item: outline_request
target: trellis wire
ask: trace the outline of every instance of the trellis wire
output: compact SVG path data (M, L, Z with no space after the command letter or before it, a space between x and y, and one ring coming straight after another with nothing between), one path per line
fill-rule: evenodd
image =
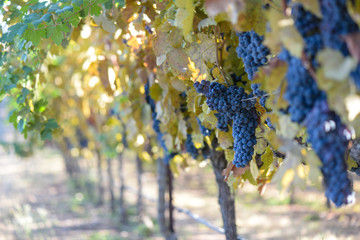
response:
M191 212L190 210L174 206L174 210L175 208L178 212L183 213L187 215L196 221L217 232L223 234L225 234L225 232L224 228L220 227L218 227L209 222L203 218L199 217L198 215ZM154 198L146 195L144 194L142 194L145 200L146 199L149 201L156 203L157 199ZM125 186L125 190L126 189L135 194L137 193L137 190L129 186ZM246 240L246 239L238 235L237 238L237 240Z

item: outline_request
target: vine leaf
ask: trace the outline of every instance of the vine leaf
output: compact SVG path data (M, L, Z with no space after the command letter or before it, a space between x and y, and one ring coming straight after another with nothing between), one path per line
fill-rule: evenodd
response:
M323 67L325 77L336 81L343 81L347 79L350 74L351 71L355 68L357 64L356 60L350 57L345 57L338 51L337 51L330 49L325 49L318 53L318 54L317 58L319 62Z
M236 168L236 167L231 160L228 164L227 168L224 169L222 173L222 174L224 177L224 181L227 182L229 178L231 171L233 172L233 176L235 177L239 177L243 175L246 171L247 170L249 170L249 165L248 165L243 168Z
M175 3L178 8L178 9L175 16L175 26L176 26L181 29L186 40L190 41L191 43L191 38L190 34L192 31L193 27L194 11L194 7L193 0L176 0Z
M28 27L27 24L23 23L18 23L14 25L10 27L9 27L8 31L10 32L6 33L6 37L3 39L8 42L12 42L16 35L21 36L22 36L25 31L27 28Z
M250 170L251 174L254 179L258 179L257 178L259 175L259 171L258 167L256 163L256 160L253 158L250 162Z
M100 26L106 31L112 34L116 31L116 27L114 23L108 19L104 13L98 16L93 17L94 20L96 24Z
M226 149L232 146L233 144L233 138L230 132L217 131L217 136L219 143L220 147L224 149Z
M206 34L201 33L199 34L198 35L198 40L197 42L192 44L186 51L187 54L190 58L193 63L193 67L195 68L193 76L193 81L200 81L207 78L208 72L208 67L206 63L208 62L213 63L215 63L216 59L216 50L214 42L214 40L206 35Z
M269 145L266 149L265 153L261 156L261 160L263 164L262 165L260 168L260 170L263 170L268 168L273 162L274 161L273 152L270 147Z
M209 16L215 18L215 20L223 20L223 16L219 18L219 15L228 15L230 19L233 24L236 24L238 19L238 14L244 7L244 1L238 0L224 0L220 1L216 0L206 0L204 4L206 9Z
M259 34L262 35L265 33L266 29L266 22L267 20L263 12L263 7L262 9L263 1L259 0L246 0L245 3L245 8L240 14L239 19L239 23L242 31L249 31L253 30Z

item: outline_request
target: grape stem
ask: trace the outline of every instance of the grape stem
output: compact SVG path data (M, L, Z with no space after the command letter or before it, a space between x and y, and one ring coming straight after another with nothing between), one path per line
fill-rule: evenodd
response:
M278 90L276 91L271 92L273 93L267 93L261 96L262 97L270 96L271 95L276 94L276 95L280 93L280 91ZM261 97L255 96L253 97L240 100L243 101L247 101L259 98Z

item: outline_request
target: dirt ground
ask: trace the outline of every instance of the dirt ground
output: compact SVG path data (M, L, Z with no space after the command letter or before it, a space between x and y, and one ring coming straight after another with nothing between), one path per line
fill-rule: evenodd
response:
M0 240L25 239L113 240L128 239L160 239L156 223L156 203L145 199L145 223L139 224L136 219L135 196L129 189L126 194L127 208L129 216L129 224L125 226L119 225L117 216L111 216L108 204L101 207L96 207L94 199L84 192L77 192L67 179L64 169L61 156L53 149L46 149L37 152L33 157L26 159L21 159L0 149ZM248 186L236 194L236 209L238 232L243 238L256 240L265 239L360 239L360 201L357 195L357 204L338 210L327 210L325 203L325 199L322 192L314 189L302 190L295 190L295 204L288 204L289 196L279 196L279 192L274 186L270 186L261 198L257 192L256 188ZM217 188L210 166L203 167L193 167L187 172L183 172L175 179L174 202L176 206L187 209L217 226L221 226L221 218L217 200ZM178 239L189 240L220 240L225 239L223 235L216 232L193 220L183 213L175 212L175 229L178 235ZM145 173L143 177L145 195L151 198L156 198L156 177L152 171L150 165L145 165ZM125 164L127 185L136 189L135 172L135 165L128 161ZM356 180L355 185L356 192L360 193L360 184ZM119 182L115 181L116 191L119 186ZM89 177L95 178L95 170Z

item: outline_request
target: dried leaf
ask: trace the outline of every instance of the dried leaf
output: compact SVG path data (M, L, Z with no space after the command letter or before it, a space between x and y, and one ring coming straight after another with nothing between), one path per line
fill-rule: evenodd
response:
M345 35L343 37L352 56L357 59L358 62L360 62L360 44L359 46L360 40L360 32L358 31L353 33Z

